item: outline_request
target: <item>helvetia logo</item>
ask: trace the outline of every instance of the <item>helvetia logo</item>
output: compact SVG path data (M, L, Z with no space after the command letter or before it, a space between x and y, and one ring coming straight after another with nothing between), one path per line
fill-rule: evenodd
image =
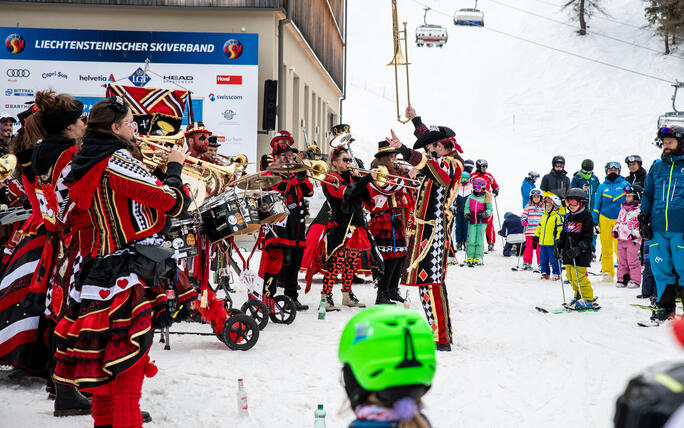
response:
M15 33L11 34L7 37L5 42L7 50L12 54L18 54L22 52L25 48L25 39L20 35Z
M243 48L242 44L238 40L234 39L230 39L225 42L224 47L224 53L228 59L236 59L241 56Z

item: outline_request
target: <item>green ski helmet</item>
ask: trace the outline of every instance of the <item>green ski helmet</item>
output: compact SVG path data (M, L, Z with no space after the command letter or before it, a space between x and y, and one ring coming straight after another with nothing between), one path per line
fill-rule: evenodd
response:
M413 385L421 385L423 394L429 387L434 377L436 368L436 348L432 330L424 319L418 312L393 305L377 305L360 312L350 319L343 330L339 345L338 356L340 362L345 366L343 371L349 369L352 373L345 373L345 387L349 390L347 375L351 374L360 388L366 391L380 391L390 388ZM349 394L352 402L356 401L352 395L358 398L359 393Z

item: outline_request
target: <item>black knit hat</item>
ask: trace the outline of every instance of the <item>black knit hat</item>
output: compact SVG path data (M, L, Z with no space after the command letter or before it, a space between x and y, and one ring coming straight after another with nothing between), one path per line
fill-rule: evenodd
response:
M391 147L390 148L390 143L385 140L381 140L383 141L378 142L378 152L374 155L376 159L377 158L393 154L398 153L398 150Z
M455 136L454 130L444 126L431 126L428 132L420 136L414 144L413 149L417 150L423 148L429 144L438 142Z

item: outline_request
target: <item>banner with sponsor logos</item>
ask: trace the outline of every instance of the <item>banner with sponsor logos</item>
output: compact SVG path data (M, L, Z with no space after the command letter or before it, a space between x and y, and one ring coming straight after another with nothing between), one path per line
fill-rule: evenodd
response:
M184 89L191 92L194 120L203 122L222 142L219 152L228 155L244 153L253 161L256 157L257 144L258 68L258 34L244 33L210 33L84 30L0 27L0 33L6 49L0 49L0 111L5 111L14 116L26 108L25 102L33 100L37 90L50 89L71 94L85 103L87 114L92 105L105 96L106 86L110 83L149 88ZM190 109L186 106L183 125L187 124Z

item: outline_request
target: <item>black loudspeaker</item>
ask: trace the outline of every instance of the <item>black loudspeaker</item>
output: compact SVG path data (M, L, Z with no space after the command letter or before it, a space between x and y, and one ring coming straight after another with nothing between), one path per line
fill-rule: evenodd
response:
M262 128L264 130L275 130L277 111L277 87L278 83L277 80L265 80L264 85L263 115Z

